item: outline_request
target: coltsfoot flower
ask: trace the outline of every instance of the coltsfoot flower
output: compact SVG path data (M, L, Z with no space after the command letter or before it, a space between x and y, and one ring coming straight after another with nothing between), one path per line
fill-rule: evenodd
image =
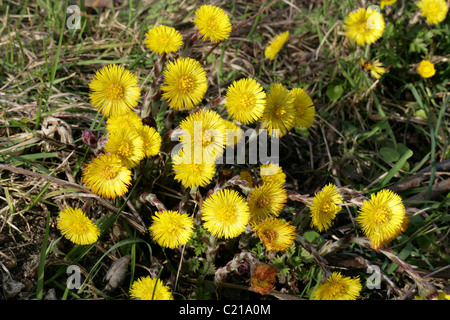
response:
M94 78L89 85L90 89L91 89L90 100L93 106L101 111L105 116L125 114L136 107L140 98L141 90L138 84L138 77L121 66L120 66L114 64L105 66L95 73Z
M113 199L119 196L119 197L123 195L128 191L128 187L131 183L132 177L132 173L122 162L119 156L114 154L102 154L92 160L83 170L83 180L91 191L99 196Z
M425 16L428 23L434 25L444 21L448 12L448 6L446 0L422 0L417 3L417 5L421 10L421 16Z
M375 194L372 194L370 199L363 202L360 209L357 219L364 233L371 243L371 247L375 250L384 246L394 239L404 228L405 218L405 209L401 197L390 190L384 189Z
M299 88L295 88L289 91L293 98L293 105L296 112L294 119L294 124L296 127L307 128L311 127L313 123L315 115L315 107L311 98L303 89Z
M342 276L339 272L333 272L332 275L317 287L313 295L313 300L356 300L359 296L362 288L359 277L353 279L349 277Z
M266 47L265 50L265 57L271 59L269 60L274 60L275 57L283 47L287 41L289 37L289 31L286 31L282 33L277 35L276 35L274 39L272 39Z
M417 69L417 70L421 77L425 78L429 78L434 76L436 72L434 64L431 61L427 60L423 60L419 65Z
M377 59L372 62L365 62L364 59L361 58L360 60L360 64L364 70L369 70L371 73L372 77L374 77L376 79L380 79L382 75L386 72L385 68L384 68L382 63Z
M209 196L204 202L201 210L205 228L214 236L220 238L233 238L238 236L244 232L249 221L249 209L246 201L237 191L228 189L223 189Z
M356 44L362 46L367 44L371 44L377 41L382 35L385 28L385 22L383 17L379 11L371 9L360 8L356 11L350 12L349 16L345 19L344 24L344 28L346 32L346 37L356 42Z
M181 47L183 43L183 39L181 35L175 28L163 25L159 25L154 27L147 32L146 36L145 45L152 51L158 54L168 53L175 52Z
M81 245L87 245L95 243L97 241L100 234L100 231L96 224L91 221L81 209L69 207L67 207L60 212L57 221L57 226L65 238L76 244Z
M258 223L254 224L253 229L258 237L262 242L265 248L270 252L282 252L291 247L294 242L296 235L296 230L294 226L289 222L279 219L271 217L262 221Z
M125 166L130 169L133 168L145 157L144 144L143 138L141 137L135 129L129 128L125 128L127 129L116 130L109 133L108 139L105 148L106 151L119 156Z
M266 94L263 87L255 80L251 78L245 78L233 82L227 89L225 107L226 105L228 114L235 120L244 124L248 124L260 119L264 110L266 102Z
M169 107L178 110L189 110L193 108L201 102L207 90L207 82L205 70L197 60L190 58L178 58L177 60L169 62L164 73L164 83L161 89L163 92L162 96L164 100L168 101Z
M130 298L138 300L173 300L173 296L168 286L164 286L161 280L152 278L149 276L145 276L147 277L142 277L132 283L130 290Z
M253 224L263 220L270 217L277 217L284 206L287 200L287 193L283 186L277 183L262 183L264 184L252 188L251 192L248 197L248 203L250 211L250 222Z
M323 189L315 194L311 204L307 206L311 209L311 225L316 227L320 232L326 230L330 227L332 222L341 208L339 205L343 203L343 198L336 186L330 183L331 184L326 185Z
M228 38L232 30L232 26L229 18L227 14L220 8L215 6L209 5L203 5L195 11L195 15L194 22L202 36L204 41L209 38L212 42L222 41Z
M168 210L160 212L156 212L152 218L152 224L149 229L153 239L161 246L173 249L185 244L189 241L192 235L194 227L194 219L186 214L182 214L177 211Z
M267 129L268 133L271 137L281 137L294 127L296 110L295 112L293 101L293 97L286 88L286 87L279 83L275 83L270 86L270 91L267 95L266 104L261 120L261 129Z

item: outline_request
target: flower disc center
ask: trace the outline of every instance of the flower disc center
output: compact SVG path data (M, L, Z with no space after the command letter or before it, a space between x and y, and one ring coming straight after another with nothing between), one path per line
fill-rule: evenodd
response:
M107 97L112 100L119 100L124 98L124 88L121 84L117 83L112 83L112 84L108 86L106 94Z

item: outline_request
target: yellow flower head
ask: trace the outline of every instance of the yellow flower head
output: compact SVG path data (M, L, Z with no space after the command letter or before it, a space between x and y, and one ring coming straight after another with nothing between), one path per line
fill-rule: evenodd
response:
M254 225L253 229L258 237L262 242L265 248L270 252L277 252L284 251L290 247L291 247L294 242L296 235L296 231L295 227L288 222L283 221L283 220L271 217L260 222Z
M422 60L417 69L418 73L424 78L429 78L435 75L436 72L435 67L433 63L427 60Z
M143 126L143 124L141 118L137 113L133 111L126 112L128 113L116 115L116 114L111 115L107 120L107 122L106 129L110 132L111 132L127 128L135 128L135 129Z
M175 28L163 25L159 25L154 27L147 32L146 37L145 44L149 49L155 53L159 54L175 52L181 47L183 43L183 39L181 35Z
M119 196L119 197L123 195L128 191L128 187L131 183L132 173L126 166L124 166L119 156L114 154L103 154L93 159L90 164L86 166L83 172L83 180L92 192L102 197L105 197L113 199Z
M375 42L382 36L385 26L385 22L383 17L380 12L377 11L370 8L366 9L361 7L359 10L351 12L344 22L344 28L346 31L346 37L356 42L356 44L362 46L367 44L371 44Z
M293 98L293 102L294 108L296 112L294 120L296 120L294 124L296 127L309 128L313 123L315 115L315 107L310 97L303 89L299 88L295 88L290 91Z
M200 155L200 161L196 161L197 159L192 152L186 152L182 150L177 154L173 156L173 162L172 167L175 174L175 180L181 182L183 186L187 188L204 187L210 183L214 177L216 172L216 167L215 163L211 163L206 161L202 161Z
M114 64L105 66L95 73L94 78L89 85L92 92L90 95L90 100L93 106L101 111L105 116L109 116L113 114L123 114L128 112L136 107L142 91L138 85L138 78L122 66L119 66Z
M312 220L311 225L315 226L319 231L327 230L331 225L332 222L341 208L339 205L343 203L343 198L336 186L330 183L324 187L321 191L315 194L311 204L308 206L311 211L311 216Z
M214 236L220 238L233 238L238 236L244 232L249 221L249 209L246 201L237 191L228 189L223 189L209 196L203 203L201 211L205 229L209 231Z
M169 107L178 110L190 110L201 102L207 90L207 85L206 72L197 60L190 58L179 58L176 60L168 63L164 76L164 83L160 90L164 91L162 96L164 100L168 101Z
M108 138L105 148L106 151L119 156L125 166L130 169L135 167L145 156L144 147L144 142L142 137L138 133L135 129L127 128L110 132Z
M143 126L136 129L137 134L142 138L143 142L143 149L146 157L150 157L154 156L158 154L160 150L162 141L161 135L152 127L147 126Z
M270 91L267 96L266 102L266 106L261 119L261 129L267 129L269 135L275 137L282 137L294 126L296 110L294 108L292 95L289 92L281 83L276 83L270 86Z
M375 194L372 194L370 199L363 202L361 206L357 220L361 226L364 233L370 241L372 249L378 249L386 245L391 241L404 229L405 215L405 209L401 197L390 190L385 189Z
M72 242L79 245L87 245L95 243L98 239L100 232L99 228L89 219L81 209L69 207L67 207L60 212L57 221L57 226L63 235L65 237Z
M275 57L283 47L286 42L287 42L289 35L289 31L286 31L282 33L277 35L274 39L269 42L265 49L265 57L271 59L269 60L274 60Z
M378 59L370 63L370 62L365 63L363 59L361 57L360 62L360 63L362 67L364 70L368 70L370 71L372 76L376 79L380 79L381 77L386 71L382 64Z
M432 300L450 300L450 294L449 294L442 290L438 290L437 294L438 295L431 299ZM426 300L420 296L421 295L416 295L414 298L414 300Z
M243 135L243 132L241 128L232 121L224 120L225 130L226 134L226 138L225 138L227 147L228 146L233 146L237 144L241 139Z
M276 164L271 163L267 164L264 164L260 166L260 173L263 183L275 183L279 184L283 186L285 184L286 180L286 175L283 171L281 167Z
M230 20L227 14L220 8L210 5L204 5L196 10L195 15L194 21L199 31L203 36L203 40L206 40L208 38L213 42L221 41L227 39L231 33L232 27Z
M445 20L446 16L448 12L448 6L446 0L422 0L417 3L417 5L421 10L421 15L426 17L428 23L432 25L437 24Z
M235 120L244 124L250 123L260 119L263 113L266 102L266 94L263 87L255 80L251 78L245 78L233 82L227 89L226 100L225 104L228 114Z
M203 156L199 160L207 162L212 162L223 154L226 142L226 126L222 117L216 111L203 109L191 114L180 123L180 127L183 131L182 138L183 149L188 150L190 149L196 152L195 156Z
M192 235L194 227L194 219L186 214L181 214L180 212L168 210L169 211L156 212L152 218L152 224L149 228L152 237L160 246L173 249L185 244L189 241Z
M390 5L395 3L398 0L381 0L380 2L380 6L382 10L386 5Z
M313 300L356 300L360 294L362 288L359 277L353 279L349 277L342 276L339 272L333 272L331 276L318 286L315 291L313 296Z
M154 279L149 276L145 276L147 277L142 277L132 283L130 290L130 298L138 300L174 300L171 292L169 287L163 285L162 281L158 279Z
M275 183L265 183L252 189L250 194L248 197L248 203L250 211L250 222L253 224L272 216L278 216L280 211L282 210L287 200L287 193L283 186L279 184Z

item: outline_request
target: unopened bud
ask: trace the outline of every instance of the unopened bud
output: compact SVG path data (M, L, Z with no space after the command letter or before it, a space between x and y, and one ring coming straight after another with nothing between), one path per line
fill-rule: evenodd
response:
M87 145L89 147L94 149L96 148L98 143L98 139L94 131L92 130L84 130L82 134L82 139L83 143Z

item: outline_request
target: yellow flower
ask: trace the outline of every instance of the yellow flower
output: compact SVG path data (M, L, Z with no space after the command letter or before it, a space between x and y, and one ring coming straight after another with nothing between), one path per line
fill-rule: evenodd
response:
M187 188L204 187L209 184L215 175L216 171L216 167L215 163L210 163L203 161L197 162L194 156L191 152L185 152L181 151L181 152L173 156L173 162L172 167L175 174L175 180L181 182L183 186Z
M221 41L227 39L231 33L232 27L230 20L227 14L220 8L210 5L204 5L196 10L195 15L194 21L199 31L203 36L203 40L206 40L208 38L213 42Z
M156 212L152 218L152 224L149 228L152 237L160 246L173 249L185 244L189 241L192 235L194 227L194 219L186 214L182 214L177 211L166 210L161 212Z
M107 123L106 128L109 132L115 131L127 128L138 128L143 126L143 124L141 118L138 114L133 111L130 111L124 114L113 114L107 119Z
M266 106L261 119L261 129L267 129L270 136L281 137L285 135L289 130L293 128L295 119L295 111L293 103L293 97L283 85L279 83L276 83L270 86L270 90L266 100Z
M125 166L130 169L133 168L145 157L144 144L143 138L141 137L135 129L129 128L125 128L127 129L116 130L109 133L108 139L105 148L106 151L119 156Z
M143 300L173 300L173 297L168 286L164 286L162 282L158 279L154 279L149 276L145 276L147 277L142 277L132 283L130 290L130 296L132 299Z
M290 247L291 247L294 242L296 235L296 231L295 227L288 222L283 221L283 220L271 217L260 222L254 225L253 229L258 237L262 242L265 248L270 252L277 252L284 251Z
M380 79L381 77L386 71L382 64L378 59L372 62L373 63L367 62L366 64L362 58L360 59L360 63L364 70L368 70L370 71L372 76L376 79Z
M427 60L422 60L417 69L418 73L424 78L429 78L435 75L436 71L433 63Z
M357 220L361 226L364 233L371 242L371 247L376 250L384 246L394 239L401 231L404 227L405 209L400 196L390 190L384 189L376 194L372 194L370 199L363 202L361 206Z
M249 209L246 201L237 191L228 189L223 189L209 196L203 203L201 211L202 215L201 218L204 223L204 227L215 237L228 239L236 237L244 232L249 221Z
M226 129L225 122L218 113L212 110L207 110L203 109L191 114L180 123L180 127L183 131L182 138L183 149L187 150L191 149L198 154L194 155L199 157L197 161L212 162L223 154L226 142Z
M142 91L138 85L138 78L122 66L119 66L114 64L105 66L95 73L94 78L89 85L92 92L90 95L90 100L93 106L101 111L104 115L109 116L113 114L123 114L128 112L136 107Z
M448 12L448 6L446 0L422 0L417 3L417 5L421 10L421 15L426 17L428 23L434 25L444 21Z
M330 183L323 188L320 192L315 193L312 203L308 206L311 211L311 216L312 220L311 225L315 226L320 232L326 230L330 227L332 222L341 208L339 205L343 203L343 198L336 186Z
M276 164L268 163L270 164L264 164L260 166L260 173L263 183L276 183L282 185L286 182L286 174L285 174L280 166Z
M265 57L271 59L269 60L274 60L275 57L279 52L287 41L289 36L289 31L286 31L282 33L277 35L274 39L269 42L268 46L266 46L265 51Z
M283 186L279 184L275 183L265 183L252 189L248 197L248 203L250 211L250 221L252 224L273 216L278 216L280 211L282 210L287 200L287 193Z
M128 187L131 183L132 173L128 168L124 166L119 156L112 154L103 154L98 157L93 159L91 163L83 170L83 180L92 192L100 196L114 199L123 195L128 191Z
M356 300L360 294L362 288L359 277L353 279L349 277L342 276L339 272L333 272L332 275L317 287L313 295L313 300Z
M438 290L438 295L435 297L430 300L450 300L450 294L448 294L442 290ZM417 294L414 298L414 300L424 300L423 298L418 295Z
M151 157L156 155L159 153L162 141L162 139L159 133L152 127L146 126L146 125L136 129L136 131L143 140L143 146L144 152L146 157Z
M79 245L87 245L95 243L98 239L100 232L99 228L89 219L81 209L69 207L67 207L60 212L57 221L57 226L63 235L65 237L72 242Z
M236 121L246 124L253 122L260 119L263 113L266 102L266 94L260 83L251 78L245 78L234 82L229 86L227 90L225 106L227 107L228 114Z
M169 107L178 110L190 110L201 102L207 90L207 85L206 72L197 60L190 58L180 58L174 61L170 61L167 66L164 76L164 83L160 90L164 91L162 96L164 100L168 101Z
M346 37L356 42L357 44L362 46L367 44L371 44L375 42L382 36L385 26L385 22L383 17L380 12L376 10L360 8L359 10L351 12L344 22L344 28L346 31Z
M175 28L163 25L159 25L154 27L147 32L146 36L145 45L152 51L158 54L168 53L177 51L181 47L183 43L183 39L181 35Z
M385 8L384 7L384 6L393 4L398 0L381 0L380 3L381 9Z
M315 115L315 107L310 97L303 89L299 88L293 88L290 93L293 97L293 102L294 108L296 112L294 120L296 120L294 124L296 127L309 128L313 123Z
M233 146L237 144L241 139L243 135L243 132L241 128L232 121L224 120L225 129L226 135L226 145L229 146Z

